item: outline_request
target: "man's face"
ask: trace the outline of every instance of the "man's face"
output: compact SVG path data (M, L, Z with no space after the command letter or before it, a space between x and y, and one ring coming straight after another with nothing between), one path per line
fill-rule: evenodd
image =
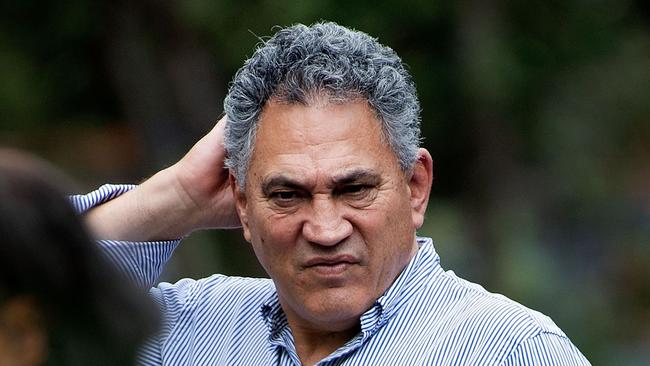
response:
M255 149L247 175L245 192L236 191L238 208L246 239L251 242L258 259L275 283L282 306L292 327L299 326L317 330L340 331L357 325L359 318L390 285L416 252L415 229L420 226L424 207L414 208L413 195L423 187L413 187L411 176L401 171L397 158L382 136L380 124L365 99L342 104L330 103L322 99L307 106L269 100L261 116L256 136Z

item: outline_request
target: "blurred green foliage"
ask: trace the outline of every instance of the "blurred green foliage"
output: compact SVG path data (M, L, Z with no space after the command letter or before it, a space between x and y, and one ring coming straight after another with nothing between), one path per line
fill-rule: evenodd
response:
M279 25L330 20L367 32L394 48L409 66L418 87L423 109L424 144L435 158L436 180L423 235L432 236L447 268L552 316L594 364L643 365L650 363L650 35L647 28L650 12L646 2L625 0L509 1L267 1L155 0L115 1L2 1L0 20L0 143L28 149L55 162L89 189L104 181L137 181L175 161L218 118L228 81L253 49ZM248 275L264 275L239 232L206 232L190 237L171 263L166 278L204 276L215 271Z

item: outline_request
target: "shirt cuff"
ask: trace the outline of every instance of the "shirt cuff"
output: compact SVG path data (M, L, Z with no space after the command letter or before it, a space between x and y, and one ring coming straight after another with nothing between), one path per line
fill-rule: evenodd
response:
M84 195L73 195L68 198L78 214L84 213L94 207L111 200L123 194L136 187L136 185L130 184L121 184L117 185L113 184L104 184L96 190Z

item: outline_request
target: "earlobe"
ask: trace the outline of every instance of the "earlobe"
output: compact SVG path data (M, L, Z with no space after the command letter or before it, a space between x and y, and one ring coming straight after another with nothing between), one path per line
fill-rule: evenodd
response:
M410 191L411 208L412 214L413 224L416 229L420 228L423 223L432 184L433 178L433 164L431 156L427 150L423 148L420 148L418 154L418 159L413 169L413 171L408 184Z
M229 182L235 201L236 210L240 220L242 226L244 237L246 241L251 242L251 236L248 222L248 218L246 210L247 208L247 200L245 192L241 190L237 181L232 171L231 171L229 175Z

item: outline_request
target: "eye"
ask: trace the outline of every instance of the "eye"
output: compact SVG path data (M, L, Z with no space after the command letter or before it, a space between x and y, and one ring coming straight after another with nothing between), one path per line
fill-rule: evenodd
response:
M273 197L280 200L290 200L296 198L296 192L290 191L281 191L273 194Z
M272 192L269 196L271 202L275 205L281 207L287 207L292 206L298 203L304 196L299 191L291 190L281 190Z
M345 188L346 193L358 193L364 191L367 187L363 185L350 185Z
M372 186L361 184L353 184L351 185L347 185L341 188L338 193L345 196L353 198L360 198L366 195L370 190Z
M378 194L378 187L376 184L368 183L351 183L342 185L335 190L334 194L351 206L360 209L367 207L374 202Z

